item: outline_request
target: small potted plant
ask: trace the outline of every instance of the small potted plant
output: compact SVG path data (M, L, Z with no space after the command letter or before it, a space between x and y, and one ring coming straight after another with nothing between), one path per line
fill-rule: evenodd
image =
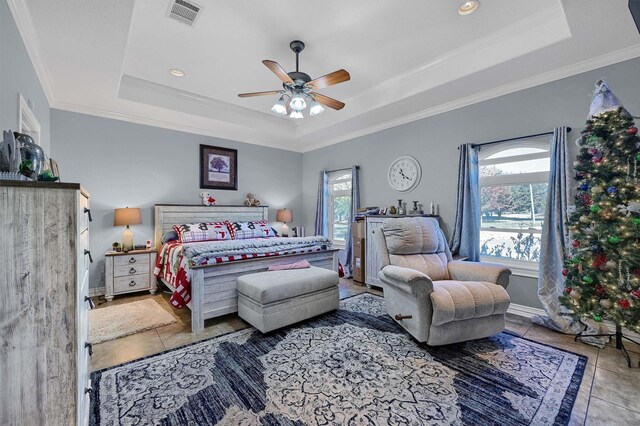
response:
M119 242L114 242L112 245L112 247L113 251L118 252L122 251L121 250L121 247Z

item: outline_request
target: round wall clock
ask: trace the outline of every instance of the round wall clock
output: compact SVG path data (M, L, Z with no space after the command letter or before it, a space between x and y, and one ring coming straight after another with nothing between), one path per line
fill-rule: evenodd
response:
M415 188L418 184L421 178L421 167L418 161L414 158L410 156L400 156L391 163L388 173L388 182L392 188L400 192L407 192Z

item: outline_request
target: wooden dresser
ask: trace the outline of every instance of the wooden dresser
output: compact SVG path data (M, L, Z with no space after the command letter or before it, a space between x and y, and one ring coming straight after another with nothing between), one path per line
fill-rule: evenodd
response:
M78 184L34 182L0 181L0 425L84 425L88 423L90 388L90 369L88 337L88 275L91 255L88 250L90 213L88 193Z

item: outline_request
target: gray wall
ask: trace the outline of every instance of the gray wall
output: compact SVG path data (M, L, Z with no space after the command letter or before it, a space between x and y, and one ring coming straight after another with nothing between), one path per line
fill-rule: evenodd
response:
M91 268L91 288L104 286L104 252L110 249L112 242L121 240L122 228L113 226L113 209L121 207L141 207L144 224L132 227L135 243L143 243L148 239L153 240L153 204L160 203L200 204L199 173L199 144L238 149L238 191L208 190L220 204L242 204L247 192L254 193L263 205L270 205L270 220L275 221L276 209L284 207L291 208L295 217L291 226L301 225L302 207L301 185L302 165L302 154L227 140L186 133L52 109L52 157L58 161L61 178L66 182L80 182L91 194L91 208L93 215L90 244L95 261ZM274 224L275 229L280 231L280 224Z
M10 129L14 131L18 130L18 93L22 94L24 98L32 103L32 108L41 126L41 145L46 153L50 153L50 110L48 102L19 33L7 4L6 0L0 0L0 129L5 130Z
M455 200L457 177L457 146L463 143L488 141L549 131L560 125L567 125L574 129L570 136L574 141L585 124L595 81L604 77L612 90L632 114L640 116L640 58L624 62L466 107L303 154L303 198L305 226L312 231L314 222L318 175L321 169L335 169L356 164L360 165L361 202L363 206L387 206L396 204L399 197L409 202L419 200L427 206L432 199L439 205L446 236L451 235L455 211ZM422 180L418 187L410 193L401 194L391 189L387 182L387 172L390 162L399 155L412 155L422 164ZM536 295L537 279L513 277L509 289L513 303L536 307L541 307Z

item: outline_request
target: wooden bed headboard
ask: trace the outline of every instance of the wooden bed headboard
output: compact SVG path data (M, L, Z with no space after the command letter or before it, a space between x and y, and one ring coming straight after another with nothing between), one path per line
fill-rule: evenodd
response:
M155 223L154 228L155 248L159 250L162 246L162 235L166 232L171 230L173 225L189 223L195 223L221 221L225 220L234 221L247 221L268 220L268 206L255 207L222 205L218 206L190 205L162 204L156 204L154 207L154 213Z

